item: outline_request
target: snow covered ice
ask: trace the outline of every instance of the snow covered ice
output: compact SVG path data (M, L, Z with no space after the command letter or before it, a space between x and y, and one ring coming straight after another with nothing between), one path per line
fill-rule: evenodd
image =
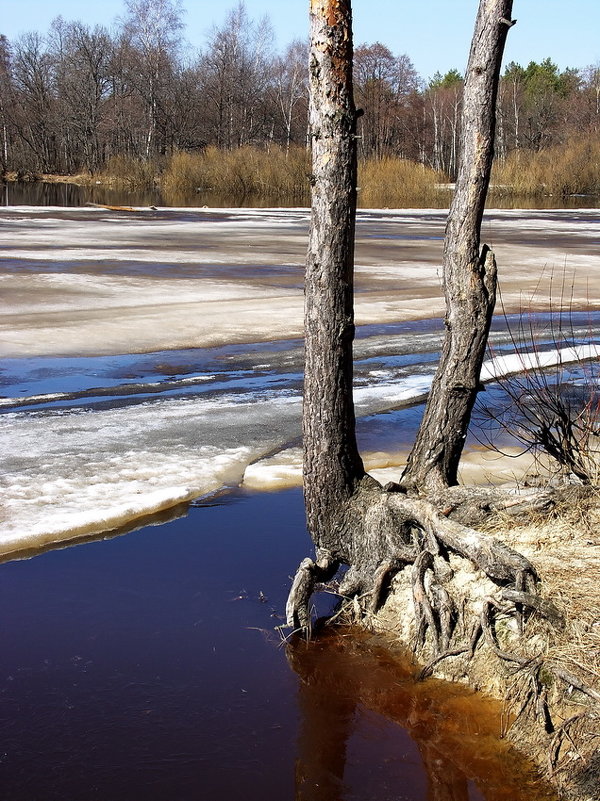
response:
M99 209L15 208L0 209L0 288L4 301L0 314L0 427L2 467L0 554L109 530L143 516L244 481L263 489L298 480L302 365L302 274L308 226L307 210L140 210L131 215ZM356 400L362 421L422 398L429 388L442 331L443 300L439 276L445 213L434 211L370 211L359 213L357 248ZM506 308L516 311L538 283L542 269L572 267L585 272L575 291L574 304L587 305L587 297L598 297L599 273L595 251L600 229L599 212L493 212L486 217L483 235L496 251ZM487 377L520 369L517 357L503 353L485 367ZM545 347L545 360L578 358L579 352L553 354ZM390 452L412 432L399 432Z

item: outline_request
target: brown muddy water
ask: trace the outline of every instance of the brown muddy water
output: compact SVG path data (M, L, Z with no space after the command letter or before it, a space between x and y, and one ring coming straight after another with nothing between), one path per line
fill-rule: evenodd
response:
M431 680L416 685L412 665L359 632L328 630L314 642L294 641L285 646L275 628L280 623L292 567L310 551L299 490L276 493L236 493L191 509L185 517L124 535L49 552L1 565L0 668L0 784L3 798L18 801L166 800L197 801L243 798L249 801L447 801L550 801L551 797L500 735L502 724L499 705L482 700L466 689Z

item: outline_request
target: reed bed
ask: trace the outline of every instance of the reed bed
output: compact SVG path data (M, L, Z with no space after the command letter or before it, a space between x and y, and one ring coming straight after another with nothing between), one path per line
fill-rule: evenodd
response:
M172 156L161 178L162 191L170 201L176 202L178 198L189 198L192 193L206 193L237 198L284 199L289 202L309 203L310 154L306 148L295 147L287 151L276 146L267 150L251 147L242 147L232 151L223 151L213 146L200 153L177 152ZM447 176L417 163L392 157L379 160L367 160L359 164L359 183L358 202L361 207L378 207L443 206L448 204L450 196L447 190L439 188L448 181Z
M102 182L114 188L131 191L143 189L152 189L155 185L155 177L159 169L158 165L154 161L120 155L116 155L109 158L100 175Z
M212 198L228 198L236 203L259 205L269 202L302 205L310 204L310 152L305 148L297 146L286 150L275 145L268 149L246 146L229 151L210 146L201 152L193 153L182 151L175 152L167 161L162 172L158 163L120 156L110 158L100 177L104 183L116 188L131 191L159 186L168 205L187 205L196 195ZM375 207L401 208L416 207L446 207L451 199L447 187L448 177L421 164L398 158L388 157L380 160L370 159L359 163L358 186L358 203L362 208Z
M395 157L388 157L378 160L372 159L359 163L359 191L358 198L360 206L367 208L385 207L394 208L423 207L427 206L438 207L448 205L451 197L449 191L443 187L449 180L445 174L434 170L419 163Z
M305 149L296 147L286 151L278 146L267 150L246 146L230 151L221 150L215 147L209 147L201 153L176 152L169 161L161 179L162 190L168 198L188 197L195 192L213 193L230 197L295 198L306 201L309 189L309 154Z
M600 140L586 138L579 140L572 140L564 145L536 152L521 150L514 151L503 161L496 164L493 172L492 181L495 193L511 195L532 196L554 195L564 197L577 194L600 195Z

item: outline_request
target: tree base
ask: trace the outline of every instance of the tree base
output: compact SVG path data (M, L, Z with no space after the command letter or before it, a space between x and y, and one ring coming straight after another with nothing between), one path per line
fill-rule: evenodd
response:
M424 679L433 674L441 678L464 681L507 700L513 715L506 732L544 768L547 776L565 785L597 780L598 766L593 754L600 704L600 693L588 668L570 669L564 661L564 650L569 641L570 620L559 594L559 607L538 592L542 586L533 564L515 548L466 524L500 512L499 519L506 519L514 542L537 543L538 539L518 539L515 516L541 525L540 509L548 512L555 501L558 511L558 532L564 510L585 507L582 487L516 497L494 490L452 488L434 500L408 496L393 485L383 488L366 477L340 517L337 537L351 545L343 550L329 537L326 558L322 550L310 570L303 568L304 580L295 582L287 607L297 625L308 618L309 598L325 574L332 575L336 565L350 565L339 586L329 585L343 597L343 607L335 614L336 622L357 622L394 640L411 647L419 664L418 677ZM546 595L557 586L548 580L548 562L540 561ZM557 547L550 539L546 544L546 559ZM573 797L589 800L596 795L577 794ZM355 526L360 517L364 527Z
M318 545L316 560L305 559L297 570L286 606L287 626L309 632L311 625L309 605L317 584L330 581L343 564L349 567L335 591L363 615L374 614L385 601L394 576L410 569L414 615L415 648L422 649L428 641L437 661L447 652L473 650L481 636L494 643L495 616L499 613L512 616L518 629L522 631L523 615L533 610L542 615L553 616L553 606L535 593L538 578L534 566L520 553L465 523L488 516L492 510L512 514L550 507L551 496L538 494L527 499L507 495L494 490L451 488L433 500L406 495L397 485L391 484L383 488L366 475L328 534ZM454 573L456 559L464 560L473 572L489 579L492 592L487 602L480 605L477 624L471 621L469 641L456 645L456 632L468 628L458 605L446 585Z

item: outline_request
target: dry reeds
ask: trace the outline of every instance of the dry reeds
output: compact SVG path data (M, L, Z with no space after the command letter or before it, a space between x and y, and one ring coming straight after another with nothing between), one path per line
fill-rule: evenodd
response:
M154 162L142 159L119 155L115 155L109 158L101 174L103 182L115 188L131 191L136 190L153 188L155 184L155 176L157 172L157 166Z
M172 156L162 177L161 184L164 195L173 203L197 193L205 193L245 200L284 200L290 203L309 204L310 153L304 148L296 147L286 152L283 148L273 147L267 150L246 146L228 152L211 146L198 155L180 151ZM387 158L379 160L367 160L359 164L359 204L363 207L399 207L447 206L450 199L448 191L439 187L447 181L447 176L417 163L397 158Z
M157 163L123 156L114 156L109 159L101 175L103 182L116 188L131 191L159 186L167 205L186 205L197 196L235 204L254 205L274 204L305 205L310 204L310 152L305 148L297 146L288 150L274 145L267 150L247 145L230 151L211 146L199 153L177 151L169 158L162 174ZM412 207L447 207L451 198L446 185L448 177L419 163L397 158L363 160L359 165L359 181L358 202L361 207L407 208Z
M215 147L209 147L201 153L177 152L172 156L162 177L162 189L167 198L187 197L196 192L207 192L235 198L254 198L277 199L283 197L305 202L308 196L310 164L308 151L300 147L292 148L287 152L283 148L273 147L267 150L246 146L230 151L221 150Z
M364 208L386 207L393 208L426 207L424 206L441 207L448 206L451 194L445 189L441 188L448 180L447 176L421 164L404 159L389 157L380 160L370 159L359 164L359 192L358 197L359 205Z
M572 140L564 145L536 152L521 150L513 151L504 162L500 162L495 165L492 178L494 192L502 194L514 194L526 196L536 196L551 195L565 197L576 194L600 194L600 141L586 138L579 140Z

